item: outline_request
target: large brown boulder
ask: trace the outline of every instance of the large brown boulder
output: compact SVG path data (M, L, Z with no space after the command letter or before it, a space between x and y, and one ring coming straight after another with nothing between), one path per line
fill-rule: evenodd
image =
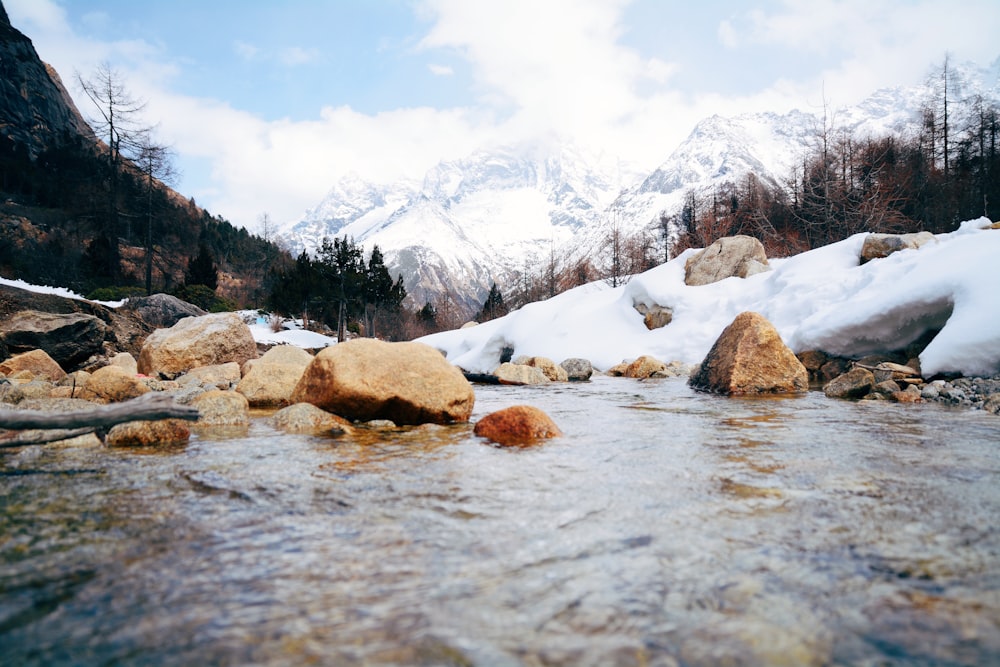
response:
M363 421L387 419L399 424L444 423L469 421L475 399L472 387L459 369L451 364L435 349L421 343L409 342L391 343L370 339L355 339L326 348L319 352L308 367L292 393L291 403L306 402L352 420Z
M730 277L746 278L751 275L770 270L764 248L760 241L753 237L738 235L719 239L687 260L685 267L685 284L691 286L707 285Z
M109 327L96 316L80 313L61 314L29 310L25 310L14 314L0 323L0 338L9 355L37 349L43 350L64 369L71 369L93 355L103 351L103 344Z
M808 388L808 375L805 367L782 341L777 331L769 321L758 313L744 312L737 316L731 324L722 332L698 370L688 382L694 389L732 395L805 392Z
M236 387L236 391L246 396L252 407L276 407L289 405L292 393L313 358L309 353L295 346L281 345L269 349L261 358L247 362L245 374Z
M532 406L517 405L485 415L474 427L475 434L505 446L522 446L534 444L539 440L561 436L562 432L549 416L541 410Z
M38 349L16 355L0 363L0 373L8 376L23 370L31 371L36 377L40 376L54 382L61 380L67 374L44 350Z
M234 362L241 365L248 360L257 357L257 347L249 328L236 313L220 313L196 317L184 318L168 329L159 329L150 334L142 348L138 362L139 373L171 379L196 367Z

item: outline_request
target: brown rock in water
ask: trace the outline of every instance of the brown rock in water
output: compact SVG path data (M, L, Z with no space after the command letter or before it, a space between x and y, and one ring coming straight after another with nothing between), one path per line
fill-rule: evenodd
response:
M257 347L249 328L236 313L221 313L195 317L184 318L168 329L159 329L150 334L142 348L138 362L139 373L171 379L196 367L233 362L242 365L245 361L257 357Z
M54 382L61 380L66 374L62 367L43 350L38 349L18 354L0 363L0 373L8 376L23 370L30 371L35 377L39 376Z
M553 382L568 382L569 380L567 372L552 360L545 357L533 356L516 362L526 366L537 368L542 371L546 378Z
M472 386L457 367L451 364L435 349L422 343L410 342L391 343L366 338L352 340L326 348L319 352L309 365L292 393L291 403L306 402L351 420L364 421L387 419L401 425L461 422L468 421L474 405L475 398Z
M737 235L719 239L687 260L685 267L685 285L698 286L713 283L729 277L737 277L744 278L770 269L764 248L760 241L753 237Z
M507 385L533 385L550 383L549 379L541 369L537 367L507 362L500 365L494 373L499 383Z
M272 424L278 429L292 433L306 433L340 435L353 433L353 426L350 422L343 418L325 411L309 403L297 403L277 411L271 418Z
M190 430L187 423L183 420L169 419L154 421L135 421L117 425L111 428L107 435L106 442L107 446L122 447L140 447L184 443L190 439Z
M198 395L190 401L190 405L199 409L200 416L197 422L197 426L241 426L249 424L249 404L245 396L234 391L212 390Z
M623 373L624 377L630 378L645 379L650 377L657 373L664 374L666 370L666 364L658 359L647 355L643 355L629 364Z
M95 402L105 403L126 401L149 392L149 387L133 374L129 373L118 366L105 366L92 373L80 390L76 393L76 397Z
M873 374L865 368L855 367L855 368L835 378L823 387L824 394L828 397L845 399L860 398L870 393L875 384L875 379Z
M734 320L722 333L697 371L688 382L696 390L716 392L728 395L790 393L808 391L808 373L803 365L783 342L774 326L759 313L745 312L737 316Z
M524 446L534 444L539 440L561 436L562 432L546 413L535 407L524 405L518 405L491 413L478 421L474 428L475 434L505 446Z

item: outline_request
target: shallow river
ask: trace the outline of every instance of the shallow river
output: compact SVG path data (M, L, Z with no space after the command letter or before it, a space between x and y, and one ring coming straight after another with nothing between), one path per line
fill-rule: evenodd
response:
M478 387L474 419L504 406L526 402L546 410L567 435L532 449L497 449L472 435L470 426L405 428L347 439L281 435L259 417L247 433L200 432L184 447L149 451L39 447L0 453L0 664L324 664L407 665L1000 664L1000 417L931 405L836 402L814 393L799 398L729 399L693 393L682 380L647 381L601 378L589 383L536 388Z

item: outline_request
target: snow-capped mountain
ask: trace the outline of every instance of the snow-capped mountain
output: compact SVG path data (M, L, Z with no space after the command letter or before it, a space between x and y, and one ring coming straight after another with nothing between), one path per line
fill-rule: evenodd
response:
M751 113L727 117L717 115L704 119L656 170L642 175L610 156L589 154L569 143L483 149L461 160L440 163L425 175L422 183L405 181L379 186L351 176L336 184L322 202L284 230L280 237L293 251L316 249L324 236L349 235L369 248L378 243L392 274L402 273L411 301L418 306L446 294L469 312L479 309L493 281L507 289L522 272L537 274L552 252L567 258L587 257L600 267L609 228L616 227L626 234L657 227L662 216L677 216L688 196L701 197L728 182L736 184L751 174L766 185L781 186L789 182L806 157L815 153L822 137L906 135L918 132L921 107L939 95L942 83L932 75L920 85L879 90L854 107L778 113ZM987 69L964 64L950 70L949 97L955 101L977 95L994 102L1000 101L1000 59ZM952 118L958 128L962 119Z
M462 160L439 163L426 174L422 184L399 182L383 188L351 175L336 184L322 202L279 235L293 252L316 249L324 236L348 235L368 248L378 243L391 273L402 273L408 294L417 306L447 293L461 307L474 312L480 306L492 283L506 284L520 272L535 265L554 246L562 246L588 226L592 226L622 188L623 180L631 175L616 162L567 144L551 148L517 146L479 151Z

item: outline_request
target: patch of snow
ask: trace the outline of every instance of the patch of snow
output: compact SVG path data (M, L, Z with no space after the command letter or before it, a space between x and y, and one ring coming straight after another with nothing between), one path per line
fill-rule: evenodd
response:
M111 308L117 308L123 305L126 300L108 301L104 301L90 300L66 288L60 287L32 285L19 279L8 279L0 277L0 285L4 285L21 289L35 293L48 294L70 299L86 301L99 304Z
M937 235L935 242L860 265L859 256L865 233L790 258L770 260L773 270L744 279L730 278L707 285L691 287L684 284L684 265L692 249L669 262L637 276L624 286L612 289L600 282L582 286L542 302L530 304L502 318L467 329L438 333L419 340L444 351L452 362L470 372L489 373L496 368L502 348L512 346L515 355L541 355L559 361L571 357L585 357L602 371L624 360L648 354L666 361L701 362L724 328L742 311L757 311L773 323L792 351L822 350L832 354L856 356L906 347L929 330L940 330L919 356L924 376L948 372L989 376L1000 371L1000 310L996 306L996 287L990 279L1000 252L1000 232L982 229L990 225L986 218L966 222L954 233ZM664 328L648 331L634 305L640 303L672 307L674 320Z

